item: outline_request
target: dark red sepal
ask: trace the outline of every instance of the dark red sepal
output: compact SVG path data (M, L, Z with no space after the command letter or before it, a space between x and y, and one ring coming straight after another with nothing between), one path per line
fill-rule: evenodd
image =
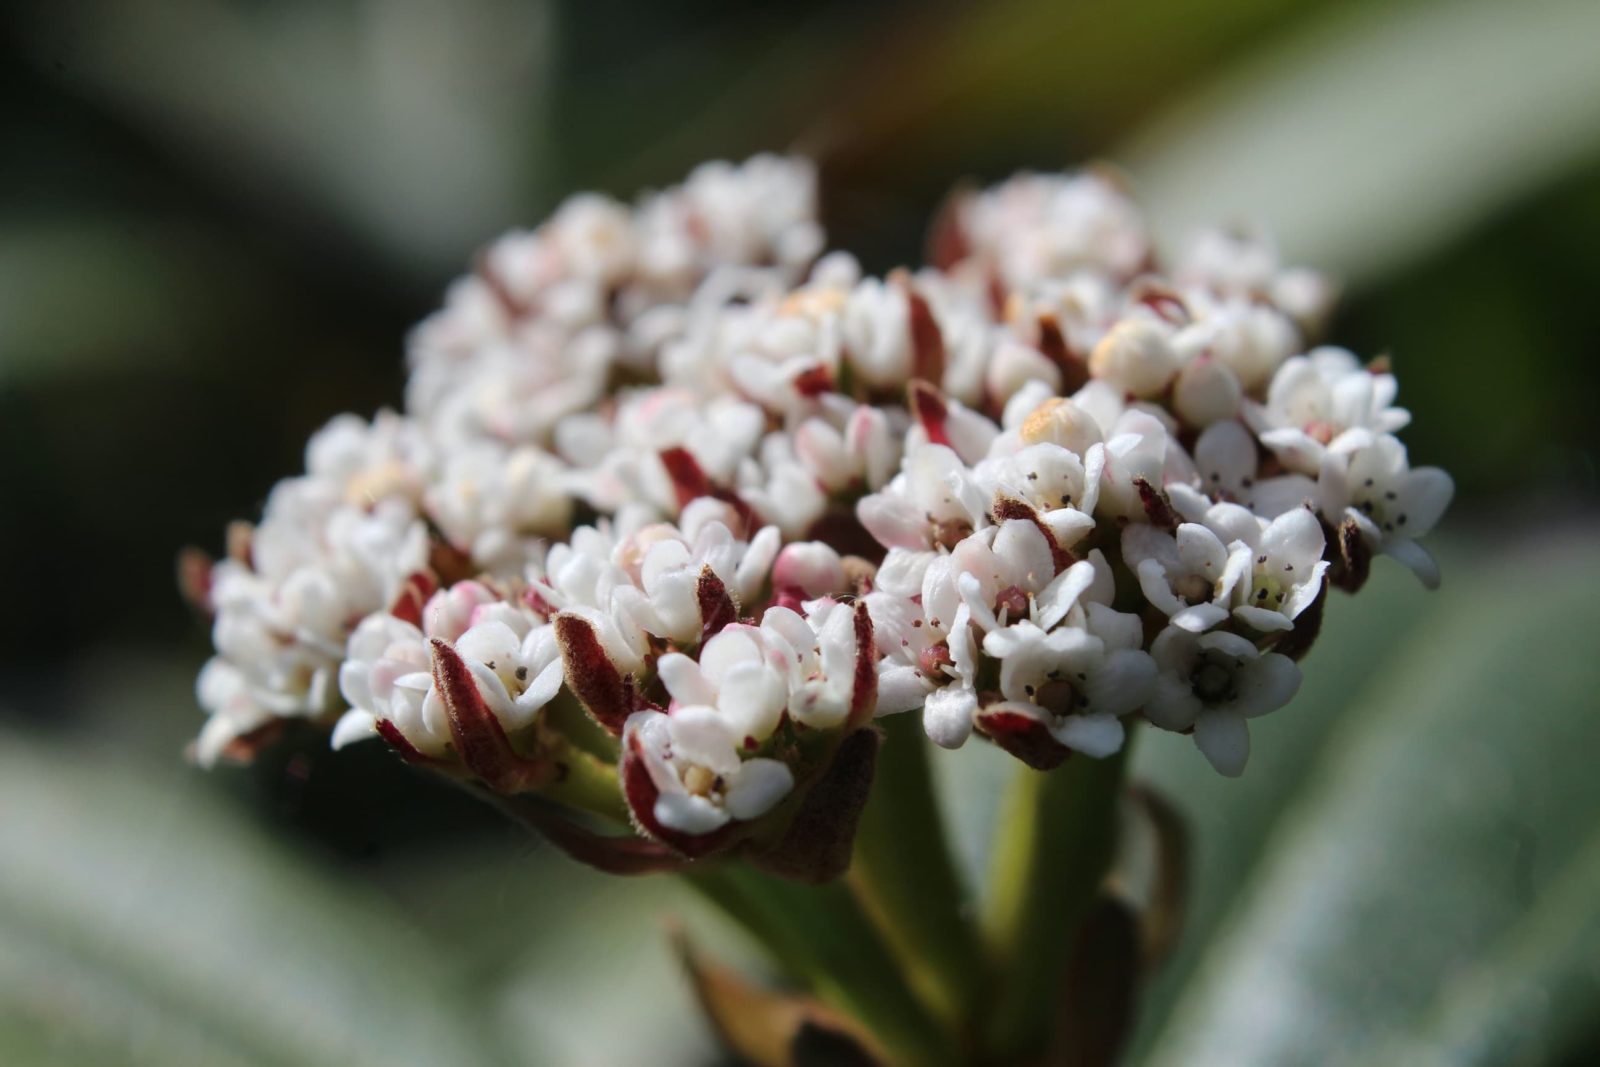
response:
M1074 564L1077 560L1070 551L1059 544L1053 532L1034 508L1023 501L1006 497L997 497L992 512L995 523L1002 523L1009 519L1019 519L1030 522L1038 529L1045 539L1051 552L1053 566L1058 574Z
M876 709L877 691L877 656L872 622L865 601L857 601L854 606L853 626L856 648L856 658L850 705L846 723L846 729L855 729L870 721Z
M934 444L952 447L947 428L949 412L947 403L942 393L934 386L924 380L914 379L908 385L908 402L912 413L922 427L929 441Z
M1044 723L1031 716L1001 707L979 711L974 720L977 730L998 746L1035 770L1048 771L1060 766L1070 755L1071 750L1053 737Z
M627 718L637 708L631 680L623 676L611 661L592 624L580 616L563 613L557 615L554 622L556 638L562 655L566 683L594 720L614 736L620 736Z
M1175 531L1181 520L1162 491L1142 477L1135 477L1134 483L1147 518L1152 525L1168 531Z
M907 282L905 286L908 309L908 328L912 350L911 377L939 386L944 382L946 351L941 329L926 299Z
M737 609L725 585L710 566L705 565L697 581L696 594L702 621L701 641L703 642L737 620Z
M498 719L487 704L470 669L450 644L436 638L431 640L433 680L443 702L457 755L470 771L496 792L512 794L539 787L549 780L551 769L547 763L522 757L515 751Z

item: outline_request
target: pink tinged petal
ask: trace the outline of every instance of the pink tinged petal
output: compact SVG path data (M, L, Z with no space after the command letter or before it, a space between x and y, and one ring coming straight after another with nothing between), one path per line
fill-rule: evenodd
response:
M856 516L861 524L878 543L889 549L899 548L922 551L928 547L928 524L924 516L906 499L885 494L877 494L862 498L856 505Z
M1321 524L1309 510L1298 507L1275 518L1262 535L1258 548L1259 552L1269 556L1279 570L1285 564L1292 566L1296 572L1306 572L1324 555L1325 539ZM1301 576L1294 573L1293 578L1297 580Z
M756 594L764 583L778 553L782 538L781 533L776 526L766 526L760 530L750 542L734 573L735 590L741 598L748 600Z
M1235 679L1238 695L1230 710L1244 718L1253 718L1281 708L1291 701L1300 687L1302 675L1298 666L1286 656L1276 653L1265 653L1255 660L1241 665L1236 673Z
M1407 474L1400 488L1398 502L1391 506L1392 515L1390 521L1396 523L1395 533L1402 537L1413 538L1423 536L1436 525L1451 501L1454 491L1453 479L1440 468L1426 467L1412 470ZM1405 514L1404 526L1399 525L1399 514Z
M705 676L700 665L683 653L671 652L661 656L656 665L659 677L673 700L680 704L715 704L717 699L717 688Z
M1203 705L1194 693L1186 677L1163 672L1157 678L1151 695L1144 707L1144 715L1151 723L1165 730L1180 731L1190 728L1203 710Z
M959 685L950 685L928 694L925 701L923 718L924 728L929 738L940 747L952 749L961 747L971 734L974 714L978 709L975 692Z
M1200 716L1195 724L1194 742L1216 771L1228 777L1238 777L1243 771L1249 756L1250 744L1248 726L1242 717L1225 712L1210 712Z
M1228 616L1228 611L1217 603L1207 603L1185 607L1170 616L1170 620L1173 625L1194 633L1202 633L1224 621Z
M794 782L792 772L786 764L774 759L756 758L744 762L731 779L724 803L727 812L735 819L743 821L757 818L771 810L792 790Z
M1290 617L1279 611L1248 605L1242 605L1234 609L1234 616L1246 625L1263 633L1287 632L1293 628L1293 623Z
M1429 552L1415 541L1401 540L1386 544L1383 548L1383 552L1400 562L1412 571L1427 589L1433 590L1439 587L1442 577L1437 563Z
M1285 466L1293 470L1309 474L1317 472L1321 466L1325 447L1298 428L1281 428L1261 433L1261 440Z
M1171 617L1184 609L1186 603L1173 592L1167 572L1162 564L1153 559L1144 559L1137 567L1137 575L1141 590L1148 601L1159 610Z
M344 713L334 727L331 737L331 747L336 750L357 742L370 739L378 736L376 718L369 712L356 708Z
M1134 649L1121 649L1110 653L1099 668L1088 672L1088 677L1084 684L1084 692L1096 714L1121 715L1138 709L1150 700L1155 690L1157 673L1154 661L1146 652ZM1073 744L1062 737L1064 743Z
M1094 583L1096 575L1094 563L1081 560L1056 577L1036 598L1037 623L1042 629L1049 630L1062 620L1078 600Z
M1054 724L1050 731L1055 740L1068 747L1094 758L1104 758L1120 750L1126 736L1122 722L1113 714L1092 714L1088 715L1067 715Z

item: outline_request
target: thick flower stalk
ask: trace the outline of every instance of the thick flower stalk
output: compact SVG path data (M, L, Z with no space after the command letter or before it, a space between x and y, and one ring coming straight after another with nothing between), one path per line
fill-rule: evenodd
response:
M877 718L912 715L939 747L986 740L1038 771L1118 756L1135 721L1186 734L1219 773L1241 774L1249 756L1249 722L1292 701L1331 587L1357 591L1375 555L1392 556L1432 586L1438 570L1418 541L1439 521L1453 490L1444 471L1411 465L1396 433L1408 423L1389 364L1312 343L1332 303L1332 287L1309 271L1282 268L1264 240L1212 232L1165 264L1120 180L1103 172L1025 176L951 200L935 229L929 265L871 279L846 252L824 253L809 166L761 156L739 166L706 165L680 186L627 205L594 195L570 199L543 226L497 240L410 338L405 412L336 419L311 440L304 474L278 485L258 525L233 530L225 560L186 571L213 624L216 652L198 682L208 719L194 750L201 763L250 755L292 719L328 727L334 747L375 739L408 762L481 791L585 861L616 871L684 869L757 932L748 894L708 858L734 855L783 878L822 883L844 872L878 762L895 788L926 794L916 737L896 728L882 753ZM935 953L907 1000L974 1042L983 973L1007 955L993 946ZM856 894L900 962L916 951L915 907L865 845L857 849ZM904 1061L937 1060L893 997L845 987L833 1000L865 1022L864 1046ZM1042 791L1089 810L1117 782L1115 774ZM826 989L826 968L797 948L797 971Z

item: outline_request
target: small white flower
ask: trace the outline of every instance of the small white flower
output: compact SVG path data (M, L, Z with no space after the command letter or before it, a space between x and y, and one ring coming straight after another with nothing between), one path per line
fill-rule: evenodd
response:
M1198 634L1228 619L1230 602L1249 563L1249 547L1236 542L1230 549L1211 529L1196 523L1181 523L1173 535L1146 524L1129 524L1122 533L1122 558L1139 579L1141 590L1151 604L1169 617L1172 625Z
M1137 317L1124 319L1111 329L1094 348L1089 361L1090 370L1093 375L1136 397L1147 398L1159 396L1178 372L1180 365L1178 354L1173 347L1170 328L1152 318Z
M649 826L653 823L672 832L695 836L712 833L733 821L746 821L760 817L777 805L794 787L793 774L783 762L768 758L740 759L737 733L715 708L692 705L677 708L670 714L647 710L635 713L626 723L624 743L639 754L656 794L648 812L635 812Z
M1272 380L1265 405L1249 405L1248 416L1266 444L1290 470L1314 476L1320 471L1325 449L1350 430L1365 430L1376 434L1395 433L1410 422L1410 413L1393 405L1399 386L1391 373L1369 371L1347 350L1325 346L1286 361Z
M1172 625L1159 634L1150 649L1159 674L1144 714L1160 728L1179 731L1193 728L1196 745L1219 772L1232 778L1242 772L1249 754L1248 720L1271 712L1287 704L1298 689L1302 675L1292 660L1278 653L1261 653L1251 642L1236 634L1215 630L1199 635Z
M1323 560L1325 539L1320 522L1308 508L1295 508L1277 517L1254 538L1248 537L1261 528L1254 521L1243 528L1244 540L1234 542L1235 548L1246 547L1249 571L1233 588L1233 617L1261 632L1292 630L1295 619L1314 601L1320 591L1329 563Z
M744 749L753 749L773 734L787 705L789 695L787 667L783 660L784 649L771 648L762 629L746 625L730 625L708 639L699 651L697 660L676 652L664 654L656 664L663 683L677 705L702 705L716 708Z
M1404 447L1394 436L1361 430L1343 435L1339 448L1326 451L1319 480L1322 513L1331 523L1353 518L1369 546L1398 560L1416 574L1426 587L1435 588L1439 582L1439 570L1431 555L1414 540L1433 529L1450 503L1455 488L1449 475L1438 467L1410 468Z

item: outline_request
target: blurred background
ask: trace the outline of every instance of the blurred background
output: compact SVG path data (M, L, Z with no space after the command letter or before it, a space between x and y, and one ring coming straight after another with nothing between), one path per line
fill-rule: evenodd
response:
M1596 465L1600 444L1600 7L1591 2L1180 0L749 4L127 0L6 5L0 51L0 555L13 567L0 644L0 1061L9 1064L703 1064L720 1062L663 947L662 930L681 918L732 957L761 965L669 883L591 876L371 746L334 754L294 736L253 767L201 774L182 760L200 718L191 690L208 635L175 594L173 558L184 544L219 551L225 522L256 513L274 479L299 470L305 437L330 416L399 402L402 338L490 236L540 219L566 192L668 185L701 160L795 148L819 159L829 237L877 271L920 259L924 223L953 184L1105 158L1127 169L1169 245L1203 222L1255 222L1276 233L1287 261L1329 269L1346 287L1331 338L1368 357L1389 352L1401 379L1412 461L1451 469L1459 496L1437 540L1446 588L1426 595L1401 567L1380 563L1361 598L1335 602L1298 703L1259 725L1249 775L1219 780L1180 737L1145 738L1136 771L1174 797L1197 835L1193 909L1184 949L1147 996L1133 1058L1140 1063L1588 1063L1600 1049L1600 515ZM972 747L939 759L964 855L977 866L1004 762Z

